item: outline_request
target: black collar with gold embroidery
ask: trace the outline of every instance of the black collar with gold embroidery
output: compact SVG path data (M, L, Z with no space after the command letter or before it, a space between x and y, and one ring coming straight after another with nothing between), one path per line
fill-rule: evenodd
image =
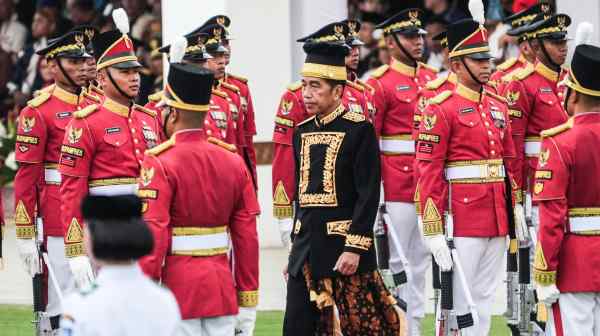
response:
M345 112L345 107L341 103L334 111L321 118L321 117L317 116L315 119L315 122L318 127L321 127L331 123Z

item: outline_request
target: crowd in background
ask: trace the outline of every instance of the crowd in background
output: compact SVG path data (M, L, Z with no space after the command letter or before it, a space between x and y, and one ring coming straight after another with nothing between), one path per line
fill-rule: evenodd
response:
M433 41L432 37L443 31L449 22L454 22L460 19L470 17L467 0L349 0L348 16L362 21L360 37L366 44L362 47L358 75L367 80L370 71L383 64L387 64L389 60L385 46L375 26L403 8L410 2L412 7L423 9L426 15L425 29L428 33L425 39L426 50L422 61L443 71L447 67L443 63L441 53L442 48L438 41ZM525 9L538 2L537 0L484 0L486 19L486 27L490 35L490 46L497 65L505 59L516 56L517 50L509 46L516 44L505 33L509 27L502 24L502 20L512 14Z

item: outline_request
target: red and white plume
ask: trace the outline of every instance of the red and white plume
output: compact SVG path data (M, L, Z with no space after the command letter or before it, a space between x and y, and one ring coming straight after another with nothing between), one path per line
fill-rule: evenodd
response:
M594 32L594 28L592 24L588 22L581 22L577 27L575 41L575 46L582 44L591 44L593 32Z

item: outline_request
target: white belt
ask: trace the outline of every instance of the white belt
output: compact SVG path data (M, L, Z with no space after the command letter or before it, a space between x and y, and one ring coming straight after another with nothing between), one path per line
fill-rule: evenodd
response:
M56 184L60 184L62 179L61 180L61 175L59 171L57 169L49 168L45 168L44 171L44 178L46 183Z
M540 152L541 148L541 142L539 141L526 141L525 144L525 154L528 156L538 156Z
M228 232L221 232L219 233L196 235L192 235L172 236L171 251L172 254L187 255L212 255L225 253L228 249L229 243Z
M415 152L415 142L412 140L380 140L380 149L382 152L395 153L405 153L409 154Z
M138 185L136 184L123 184L119 185L95 186L89 188L89 194L97 196L107 196L130 195L137 195Z
M445 170L446 178L447 180L468 179L477 179L500 178L505 178L505 170L503 165L496 165L482 164L480 165L472 165L452 167L447 167Z
M569 217L569 221L570 227L571 232L582 232L596 230L600 230L600 216L587 216L585 217Z

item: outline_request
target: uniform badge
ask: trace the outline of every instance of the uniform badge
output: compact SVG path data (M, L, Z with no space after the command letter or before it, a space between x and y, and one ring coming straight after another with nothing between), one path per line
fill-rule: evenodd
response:
M232 103L229 104L230 108L230 111L232 115L232 119L233 121L237 121L239 116L239 111L236 105ZM236 122L235 124L234 122L234 126L237 126Z
M150 126L144 125L142 128L142 133L145 140L147 144L147 148L152 148L156 146L158 141L158 138L156 134Z
M141 182L144 187L147 187L151 182L155 172L154 167L148 168L149 169L142 167L140 175Z
M493 106L490 108L490 112L495 126L500 129L504 129L506 125L506 121L505 120L504 115L497 107Z
M35 125L35 121L36 123L35 117L30 117L30 118L23 116L21 119L22 126L22 130L26 133L30 133Z
M241 98L240 96L240 102L242 109L246 110L247 108L248 103L246 98L242 96Z
M544 188L544 184L541 182L536 182L534 188L534 192L536 195L541 193L542 192Z
M514 106L519 99L520 97L520 92L516 91L514 92L508 91L505 97L509 106Z
M18 145L18 148L20 152L24 153L28 151L29 149L29 147L25 145Z
M425 114L423 117L422 121L425 129L428 131L432 130L433 129L435 125L437 120L437 116L435 115L429 115Z
M363 114L363 110L361 106L357 104L349 104L349 110L352 112L356 113Z
M82 128L78 128L70 127L67 133L67 137L69 141L70 144L74 144L78 142L80 139L82 135L83 130Z
M281 104L281 114L283 115L287 115L290 113L293 106L293 102L291 101L283 100Z
M372 102L367 102L367 106L369 114L369 116L373 119L375 117L376 111L375 107L370 103Z
M427 105L427 98L425 96L421 96L419 99L418 104L418 109L422 112L423 112Z
M72 113L67 111L63 112L60 112L56 114L57 119L64 119L70 117Z
M397 87L396 85L396 90L399 91L405 91L410 90L410 86L408 85L398 85Z
M548 162L550 154L549 148L544 150L541 150L539 156L539 165L540 167L544 167Z

